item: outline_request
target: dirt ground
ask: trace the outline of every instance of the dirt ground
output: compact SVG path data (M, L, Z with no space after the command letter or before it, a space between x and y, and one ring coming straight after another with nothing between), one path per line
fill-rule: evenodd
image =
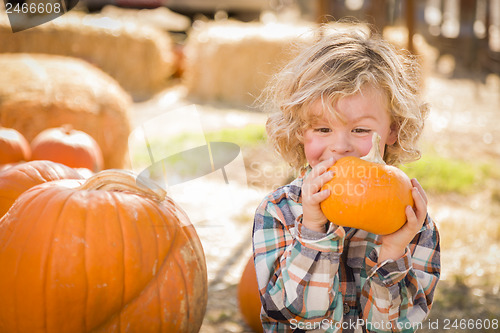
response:
M233 164L233 170L229 171L229 182L223 181L219 173L212 177L206 177L181 189L172 188L170 193L191 217L203 244L207 260L209 289L207 310L201 329L202 333L223 332L252 332L241 317L236 296L237 286L244 266L251 253L251 232L253 212L266 193L285 182L290 175L288 170L267 147L263 146L256 149L243 150ZM437 222L441 232L443 272L430 320L499 318L500 308L500 283L498 279L500 272L500 185L497 179L486 183L482 189L470 195L450 194L429 194L429 212ZM495 75L479 78L473 73L469 73L469 78L453 79L453 73L445 60L431 63L423 84L425 96L432 108L422 140L422 148L430 147L443 156L500 166L500 132L497 127L500 116L500 78ZM264 124L267 116L255 110L216 105L206 105L194 104L187 98L182 85L175 85L147 101L135 104L132 116L134 124L138 126L159 115L188 106L195 107L196 122L204 132L225 128L238 128L250 124ZM175 130L193 130L193 119L175 125ZM161 137L166 134L163 124L155 135ZM424 327L424 332L440 332L442 327L437 330Z

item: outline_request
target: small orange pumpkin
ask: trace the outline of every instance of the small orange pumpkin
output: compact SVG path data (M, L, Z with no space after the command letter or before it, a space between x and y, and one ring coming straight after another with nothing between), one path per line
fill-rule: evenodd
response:
M413 206L413 198L411 192L412 185L408 176L397 167L386 165L381 156L379 148L380 136L374 132L371 150L367 156L361 158L351 157L345 157L338 160L329 170L334 172L334 178L324 185L322 189L330 189L330 196L321 203L321 209L328 220L337 225L361 229L376 234L383 235L393 233L404 225L406 221L406 215L405 210L408 205Z
M239 309L245 321L253 331L258 333L263 332L263 327L260 319L261 303L253 257L251 255L245 267L240 280L238 288L238 295Z
M35 137L31 143L32 156L32 160L49 160L63 164L73 168L86 168L94 172L102 171L103 165L103 158L101 149L95 140L88 134L82 131L76 130L69 125L64 125L61 127L47 129L41 132Z
M49 161L32 161L15 165L0 172L0 217L2 217L9 209L17 198L24 192L34 186L50 181L64 179L83 179L76 170L61 164Z
M207 276L205 259L201 243L194 228L185 214L166 194L161 188L154 188L125 170L106 170L94 175L86 181L69 179L50 182L35 186L21 195L0 222L0 268L0 332L147 332L197 332L201 326L207 303Z
M0 164L4 164L13 163L21 161L28 161L31 156L31 152L30 145L22 134L15 129L2 127L0 125Z

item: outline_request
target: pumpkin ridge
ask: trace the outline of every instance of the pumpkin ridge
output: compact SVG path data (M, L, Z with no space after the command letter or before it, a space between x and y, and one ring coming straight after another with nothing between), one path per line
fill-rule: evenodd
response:
M47 167L47 177L44 176L39 169L33 168L36 172L40 177L46 181L51 180L55 173L56 173L55 171L54 164L44 162L46 163L44 163ZM56 163L58 162L53 162Z
M38 180L37 179L34 175L30 173L27 170L21 169L17 171L23 174L28 178L31 180L36 182ZM39 177L41 179L45 182L53 180L51 177L48 177L49 178L44 177L40 171L40 170L37 169L32 167L30 169L34 171ZM46 165L46 170L50 169L51 173L51 175L52 177L52 173L56 173L55 172L54 168L50 165ZM18 182L15 183L21 185L23 185Z
M173 246L174 246L178 236L178 232L179 227L177 225L173 231L174 231L171 235L171 241L167 244L168 248L164 251L166 252L162 261L162 262L156 271L160 272L163 265L167 262L169 257L171 254L171 250ZM148 200L148 204L154 209L155 209L157 214L162 220L164 226L168 226L169 221L165 217L164 213L159 206L154 205ZM158 243L158 239L159 238L155 237L155 243L156 241L158 260L162 259L161 258L160 254L160 247ZM177 219L177 217L168 211L169 214L173 219ZM158 276L156 273L151 280ZM152 222L150 226L155 226ZM152 216L149 214L148 212L149 216Z
M159 318L162 318L162 308L161 306L162 302L159 281L161 271L162 273L162 269L168 262L168 260L172 253L171 249L175 246L178 238L178 232L179 227L176 226L173 231L175 231L171 234L171 238L167 245L168 247L164 256L162 261L157 269L155 269L155 273L150 280L146 283L144 287L138 295L127 304L129 304L134 302L137 298L141 297L144 293L148 291L148 287L154 282L156 293L157 298L160 303L159 310L160 314ZM164 212L160 208L160 206L152 204L151 199L146 201L150 207L155 210L156 215L162 219L163 226L168 226L169 221L166 218ZM157 250L157 259L159 262L161 258L160 247L158 243L158 238L154 236ZM177 220L177 217L168 210L167 210L170 217ZM163 321L161 320L159 321L160 327L160 332L162 332ZM153 221L150 210L148 210L148 216L150 217L150 221ZM154 233L157 234L155 230L155 226L152 222L151 224ZM177 258L173 257L175 258L174 262L180 267L177 262Z
M169 222L165 220L163 215L159 209L149 200L155 200L147 196L140 196L146 200L144 200L142 209L147 213L149 225L152 227L152 232L154 236L156 251L156 260L158 263L161 259L162 261L159 268L155 268L155 274L150 278L152 279L147 280L140 292L126 304L129 304L136 300L144 291L158 276L157 271L158 273L165 262L166 262L169 256L172 245L175 239L176 233L176 229L171 241L171 243L167 245L166 255L162 257L160 252L160 248L158 243L157 232L155 231L153 222L154 220L152 217L151 209L155 209L156 216L161 218L165 226ZM146 208L143 206L147 203L148 207ZM141 195L131 193L135 195L139 196ZM138 237L139 241L140 243L140 237ZM133 226L136 226L135 222ZM142 242L141 247L142 249Z
M155 288L157 291L156 297L161 303L161 297L159 281L163 276L160 274L168 263L171 256L173 255L173 262L178 268L180 272L185 273L184 266L179 263L179 259L176 255L179 253L172 253L171 248L175 248L182 240L180 237L180 233L188 240L191 248L196 252L197 248L190 234L186 232L185 227L179 226L175 226L173 235L169 242L169 248L160 265L157 270L159 273L154 275L144 286L144 287L138 295L131 299L123 306L122 310L118 315L121 317L127 307L145 294L150 291L150 288ZM157 206L152 204L150 200L146 200L151 207L156 210L158 216L165 222L164 226L168 226L168 220L165 215L169 215L174 219L178 219L175 213L179 210L177 206L169 207L163 206L166 211ZM183 290L186 291L184 295L185 299L186 308L184 309L188 318L192 317L190 310L190 302L187 283L184 276L188 274L184 274L182 279ZM175 211L172 211L171 208L175 208ZM160 321L160 325L162 325L163 321ZM161 305L160 307L160 315L161 313ZM193 227L191 225L187 227ZM200 264L197 261L196 264ZM159 254L158 257L160 259Z
M123 308L125 304L125 291L126 287L125 282L125 243L124 245L125 240L124 239L123 228L120 222L122 219L122 213L119 208L118 210L117 204L116 195L107 191L105 192L112 197L114 205L112 206L114 207L118 217L117 221L121 233L122 254L123 252L122 259L122 281L123 283L121 297L121 304L120 309L124 309ZM121 313L123 311L117 310ZM121 331L121 324L120 326L120 333ZM121 320L121 315L120 318Z
M25 253L24 249L30 244L28 241L31 237L32 233L34 232L35 228L29 228L31 233L26 236L29 236L24 238L23 250L19 251L21 258L23 253ZM15 313L13 317L18 318L18 309L17 305L18 301L18 293L14 292L13 302L14 302L14 309ZM30 201L27 205L21 206L23 209L16 213L20 215L24 215L24 212L30 211L32 208L32 202ZM20 260L17 260L15 270L14 277L15 281L18 281L18 276L19 270ZM47 316L45 311L44 320L44 329L46 332L47 323L46 325L46 321ZM16 326L16 331L19 330L18 321L14 318L14 322ZM40 194L45 197L50 197L50 194L47 192ZM43 209L42 214L47 210L48 205L49 201L47 203ZM31 192L39 192L35 188L33 191L29 191L31 196L33 196L37 194L31 194ZM10 243L10 238L5 242L2 243L6 245ZM15 234L15 230L9 234L12 238ZM44 297L43 302L45 303L46 299ZM48 251L50 253L50 245ZM41 283L45 286L45 282ZM6 224L5 228L9 227ZM17 288L14 285L14 290ZM3 217L0 221L5 219ZM45 306L42 308L45 309ZM4 215L7 216L8 214ZM17 204L16 207L17 210Z
M182 283L183 289L185 292L185 296L184 294L185 300L185 305L186 315L188 319L187 324L188 322L188 327L186 328L190 328L191 319L192 315L190 311L190 300L189 298L190 296L188 292L188 287L185 280L184 276L188 276L184 272L183 267L179 262L179 260L176 255L174 261L178 268L183 274ZM191 330L186 330L189 331Z
M155 273L151 279L156 281L155 286L157 298L159 301L159 311L158 318L162 318L162 308L161 306L162 302L160 290L160 287L158 283L158 279L161 271L161 265L157 275L155 270ZM160 251L157 237L154 237L157 256L157 257L159 261L160 255ZM168 255L170 252L172 242L170 245L167 251L167 256L166 254L165 259L163 262L164 264L167 260ZM159 319L159 331L162 332L163 321ZM153 226L153 220L148 210L148 216L150 220L150 225ZM173 239L175 240L176 235L177 231L174 232ZM150 206L154 207L156 205L152 205L149 201L147 201ZM164 220L162 213L157 215L161 216L162 220ZM143 291L147 289L145 288L144 287ZM153 228L153 232L155 233Z
M87 292L85 294L84 307L86 314L85 314L83 323L84 327L84 332L87 332L88 324L88 318L87 313L89 294L89 279L87 265L87 255L88 247L85 247L85 249L83 252L83 256L85 279L86 288ZM89 206L90 201L88 201L87 200L85 209L84 234L84 238L87 239L88 224L89 214L87 213L90 207Z
M125 293L125 256L122 255L122 273L123 271L122 278L123 283L122 286L121 299L120 306L116 306L117 310L113 312L110 312L108 316L106 316L104 321L98 323L93 327L90 328L90 332L98 330L105 325L116 318L116 316L120 314L121 310L123 309ZM124 240L123 229L121 225L121 213L117 206L117 202L116 197L114 192L106 191L102 191L104 195L113 200L113 205L111 205L114 209L118 216L116 219L118 225L121 232L122 250L122 254L124 251ZM88 271L86 266L85 270L87 285L87 293L85 293L86 300L85 309L85 332L89 331L88 329L91 325L88 323L89 315L88 311L89 285ZM83 253L85 253L85 260L87 257L87 250ZM77 193L80 191L77 187L75 193ZM88 190L83 190L88 193L85 194L89 196ZM90 200L87 200L87 206L90 202ZM87 223L85 223L85 227L87 231ZM85 215L88 217L88 214Z
M145 293L149 291L148 288L150 288L152 283L156 283L157 298L161 300L159 290L158 278L159 279L161 275L157 273L145 283L139 293L130 298L127 303L124 301L125 295L125 280L124 278L121 307L113 313L110 313L108 320L106 320L95 327L91 328L91 332L98 331L116 320L118 327L118 332L121 332L121 324L122 320L126 320L127 318L122 319L124 311L129 305L133 303ZM152 203L153 199L148 197L144 197L138 194L129 192L111 191L106 191L107 195L111 195L115 201L114 207L121 217L121 213L118 208L116 194L115 192L131 194L144 198L145 200L149 206L148 208L152 208L156 210L156 215L161 218L163 222L168 223L168 221L165 217L164 211L160 210L158 206ZM178 227L175 227L175 232L167 245L169 245L168 250L162 261L156 271L161 273L163 266L168 263L168 259L171 254L170 250L177 239ZM157 237L154 237L157 250L157 256L159 262L160 260L159 247ZM153 221L150 210L146 209L150 221ZM170 210L168 210L169 215L174 219L176 219L175 215L171 214ZM123 230L120 223L119 223L122 234L122 245L123 243ZM125 275L125 270L123 270L123 274ZM153 223L149 224L154 227ZM156 233L153 228L153 232Z
M198 238L197 234L193 235L193 234L187 232L186 230L187 227L195 229L193 228L195 227L191 224L190 226L182 227L181 230L182 228L181 232L183 233L190 243L192 249L196 252L200 251L201 249L201 254L204 256L203 248L200 249L196 243L195 241L194 243L193 237L197 237ZM205 268L200 266L200 267L202 270L202 272L206 272Z
M49 172L48 171L47 177L44 177L41 173L39 169L35 169L42 179L43 179L47 181L53 180L51 179L54 178L54 175L57 179L57 173L56 166L58 166L51 163L47 163L47 168ZM57 163L56 161L55 163Z
M36 181L36 178L31 175L25 170L19 170L22 174L26 175L29 179ZM40 174L38 170L34 170L36 171L39 176ZM42 177L42 179L46 179L44 178Z
M122 318L126 309L139 298L146 293L149 292L149 288L152 288L153 282L157 291L157 299L159 299L161 304L160 288L158 282L161 277L159 273L162 271L163 267L167 264L169 256L171 255L170 249L174 246L177 239L178 227L176 227L173 235L169 243L169 248L160 265L156 270L158 273L145 283L144 286L138 294L133 297L126 303L122 300L122 305L119 310L109 316L109 319L105 321L100 325L92 329L92 332L97 331L116 321L118 327L117 332L122 332L121 327L122 320L127 320ZM160 208L152 203L150 198L144 197L149 206L156 210L157 216L161 218L163 222L169 223L165 218L164 214ZM154 236L157 249L158 260L160 259L159 252L160 251L157 238ZM176 257L174 261L178 267L182 268L182 266L178 264ZM168 213L175 219L176 218L168 209ZM160 332L162 332L161 327L163 323L160 319ZM152 221L150 212L148 209L148 215L151 221ZM186 286L183 278L184 289L186 290ZM150 225L153 227L155 226L152 222ZM160 316L161 314L161 305L160 308ZM125 295L124 291L122 295Z
M125 248L124 239L123 228L120 222L122 218L122 214L120 210L117 206L116 194L106 191L106 193L112 197L114 202L113 206L116 212L118 217L117 221L121 232L122 248L122 281L121 304L117 310L118 320L117 319L118 325L118 332L122 332L121 327L123 309L125 305L125 287L126 289L125 280L125 256L124 252ZM114 316L110 316L111 318Z
M148 290L153 282L157 291L156 298L160 300L161 305L161 300L159 284L160 274L156 274L145 285L141 292L134 297L120 309L111 315L108 320L107 320L100 325L92 329L91 333L92 332L100 330L108 325L114 321L116 321L118 326L117 332L122 332L121 328L121 324L122 320L126 320L127 318L121 319L125 311L129 305L133 303L142 296L150 290ZM166 259L159 268L158 271L160 272L164 266L167 261ZM160 331L162 333L161 326L164 322L160 320ZM185 280L182 279L184 286L184 290L186 290ZM177 263L177 259L174 261L178 267L183 267ZM161 306L159 306L160 310L160 316L161 314ZM169 257L167 255L165 258Z
M168 245L169 245L163 258L160 255L160 247L158 244L157 234L155 230L155 226L152 222L150 224L153 228L154 237L157 250L157 260L161 262L159 266L155 271L155 274L150 278L152 279L147 280L143 287L138 294L131 298L127 303L123 303L122 309L129 304L134 302L137 298L141 296L151 283L152 283L157 279L162 268L168 260L171 253L171 249L176 240L177 236L177 227L176 227ZM151 198L145 197L141 197L147 200L143 201L143 205L145 201L149 205L148 209L145 209L148 215L150 221L152 221L150 210L151 208L156 210L156 215L161 218L164 226L168 224L168 221L164 217L161 210L156 206L150 202ZM174 216L170 216L174 219L177 218ZM140 195L131 193L138 196Z
M43 276L44 280L43 284L44 288L43 306L44 316L44 329L46 332L48 328L48 324L47 297L47 289L49 270L49 264L52 260L52 252L55 229L59 225L61 218L60 218L69 200L73 193L71 192L64 191L55 195L51 197L51 191L47 191L42 193L48 193L49 200L45 206L40 216L43 216L43 214L47 208L47 207L51 207L50 202L55 201L60 197L58 196L66 195L66 198L62 204L56 219L57 223L53 224L50 239L47 255L45 258L44 269L45 274Z
M176 255L178 253L172 254L171 248L176 246L176 244L180 241L178 234L183 231L178 231L179 227L176 227L172 239L171 237L170 246L164 259L158 270L159 273L161 272L164 266L168 263L168 259L173 255L173 262L177 267L179 271L183 273L182 283L183 289L186 293L184 294L186 307L186 315L188 319L188 324L191 317L190 313L189 298L188 287L184 278L186 275L184 269L183 271L184 266L179 263L179 260ZM155 274L153 277L138 296L137 298L143 295L147 290L151 283L154 283L157 294L156 293L157 298L160 302L159 311L160 309L160 319L162 314L161 307L162 302L160 289L159 280L162 276L159 274ZM164 321L160 320L160 332L162 332L161 328ZM170 213L175 219L175 215L168 210L169 215ZM158 215L165 221L163 214Z
M156 282L159 277L159 274L155 274L151 279L147 280L143 286L138 293L125 302L125 290L126 286L125 281L125 260L123 266L124 267L123 274L123 284L122 301L120 309L114 314L109 317L113 318L118 315L119 319L118 321L120 329L121 327L122 315L127 307L147 291L148 287L152 283ZM140 194L129 192L128 191L124 193L136 195L146 200L142 203L147 202L150 207L157 210L157 215L161 218L163 222L167 222L157 207L150 202L150 200L154 200L147 196L141 196ZM160 265L156 271L160 272L162 267L165 265L170 254L170 249L175 240L176 232L170 242L170 246ZM123 214L116 203L117 198L115 192L106 192L111 194L115 202L115 209L119 212L120 218ZM160 261L160 256L158 242L157 237L154 237L157 250L157 260ZM125 245L122 225L120 223L120 229L122 232L122 240L123 248L125 248ZM152 221L151 214L149 209L145 209L150 221ZM153 228L153 232L156 236L156 233ZM123 256L124 261L126 256L124 254ZM151 227L155 224L150 223ZM108 321L102 324L106 324ZM121 329L118 330L121 332ZM121 252L125 252L124 250Z
M19 317L18 312L17 302L17 298L14 294L13 301L14 316L14 320L16 331L18 331L19 330L17 318ZM6 224L1 222L8 220L4 217L8 215L6 213L1 219L0 217L0 238L1 240L2 230L4 228L10 227ZM0 253L4 253L4 251L7 246L10 242L14 234L14 232L10 232L10 234L8 238L5 242L1 242L4 244L4 248L0 248ZM17 259L16 263L14 275L14 281L18 280L19 262ZM26 247L27 241L28 238L25 238L23 249ZM27 208L26 206L21 212L24 212ZM23 251L19 252L22 253Z
M199 237L195 231L194 225L192 224L180 228L183 234L189 242L190 246L194 253L200 255L200 250L202 255L204 259L205 256L201 242L197 243L194 241L194 237L199 240ZM204 276L204 278L206 281L207 275L206 263L204 266L201 262L197 261L195 263L199 265L200 270ZM189 306L189 293L186 292L186 298L188 317L189 318L196 315L195 313L193 314L190 312L191 306ZM203 311L205 314L206 310L206 305L208 300L206 293L203 300L199 300L205 303ZM183 282L185 290L188 290L188 286L185 279L183 278ZM176 206L174 206L177 211L181 210L181 214L185 214L183 210ZM181 270L184 273L182 264L180 266ZM188 324L192 322L188 320ZM183 277L187 275L188 274L184 274ZM193 295L194 298L197 295ZM187 231L189 227L189 232ZM177 257L176 260L177 263ZM202 262L205 263L205 261Z
M188 216L182 208L174 204L175 212L174 216L181 216L190 224L183 226L181 224L181 230L188 240L189 240L191 248L199 255L205 258L205 253L201 241L199 241L199 237L194 226L190 221ZM204 267L200 267L206 276L206 262L204 261L202 262L205 263ZM195 242L194 238L198 240L198 242ZM197 263L201 265L203 263L199 262ZM185 221L178 220L182 223ZM189 227L189 229L186 228Z
M92 328L90 332L98 331L103 327L116 320L117 324L117 332L121 332L121 314L122 314L125 302L124 303L125 291L125 257L126 256L122 255L122 279L123 283L121 295L121 304L115 312L109 314L106 321L105 319L102 323L99 323L96 327ZM120 222L121 220L121 213L117 206L117 202L116 197L113 192L108 191L104 191L109 197L113 198L114 204L113 206L115 211L118 215L117 221L121 232L122 248L122 254L124 251L124 240L123 229Z

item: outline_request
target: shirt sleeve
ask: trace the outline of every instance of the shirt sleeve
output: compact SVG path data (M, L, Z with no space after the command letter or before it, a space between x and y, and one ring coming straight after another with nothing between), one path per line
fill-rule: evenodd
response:
M414 332L416 327L425 319L431 308L435 288L440 276L440 255L439 236L436 226L428 215L420 232L416 235L407 248L404 256L396 260L388 260L378 264L378 249L374 249L365 259L365 268L368 276L363 286L360 300L363 314L369 332L384 332L384 330L375 329L374 326L383 327L380 323L391 323L393 332Z
M342 252L345 233L343 228L339 228L331 224L326 233L321 233L305 228L302 224L302 215L295 217L289 211L290 207L273 198L267 198L258 208L255 216L253 238L253 244L257 278L263 306L262 321L266 330L279 332L286 331L285 327L295 323L317 322L327 318L334 322L342 321L342 297L340 293L338 270L340 256Z

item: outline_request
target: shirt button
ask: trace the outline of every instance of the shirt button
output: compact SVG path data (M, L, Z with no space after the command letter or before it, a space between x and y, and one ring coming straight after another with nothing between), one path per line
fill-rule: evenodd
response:
M343 306L343 310L344 314L346 314L350 312L350 306L346 303L344 303Z

